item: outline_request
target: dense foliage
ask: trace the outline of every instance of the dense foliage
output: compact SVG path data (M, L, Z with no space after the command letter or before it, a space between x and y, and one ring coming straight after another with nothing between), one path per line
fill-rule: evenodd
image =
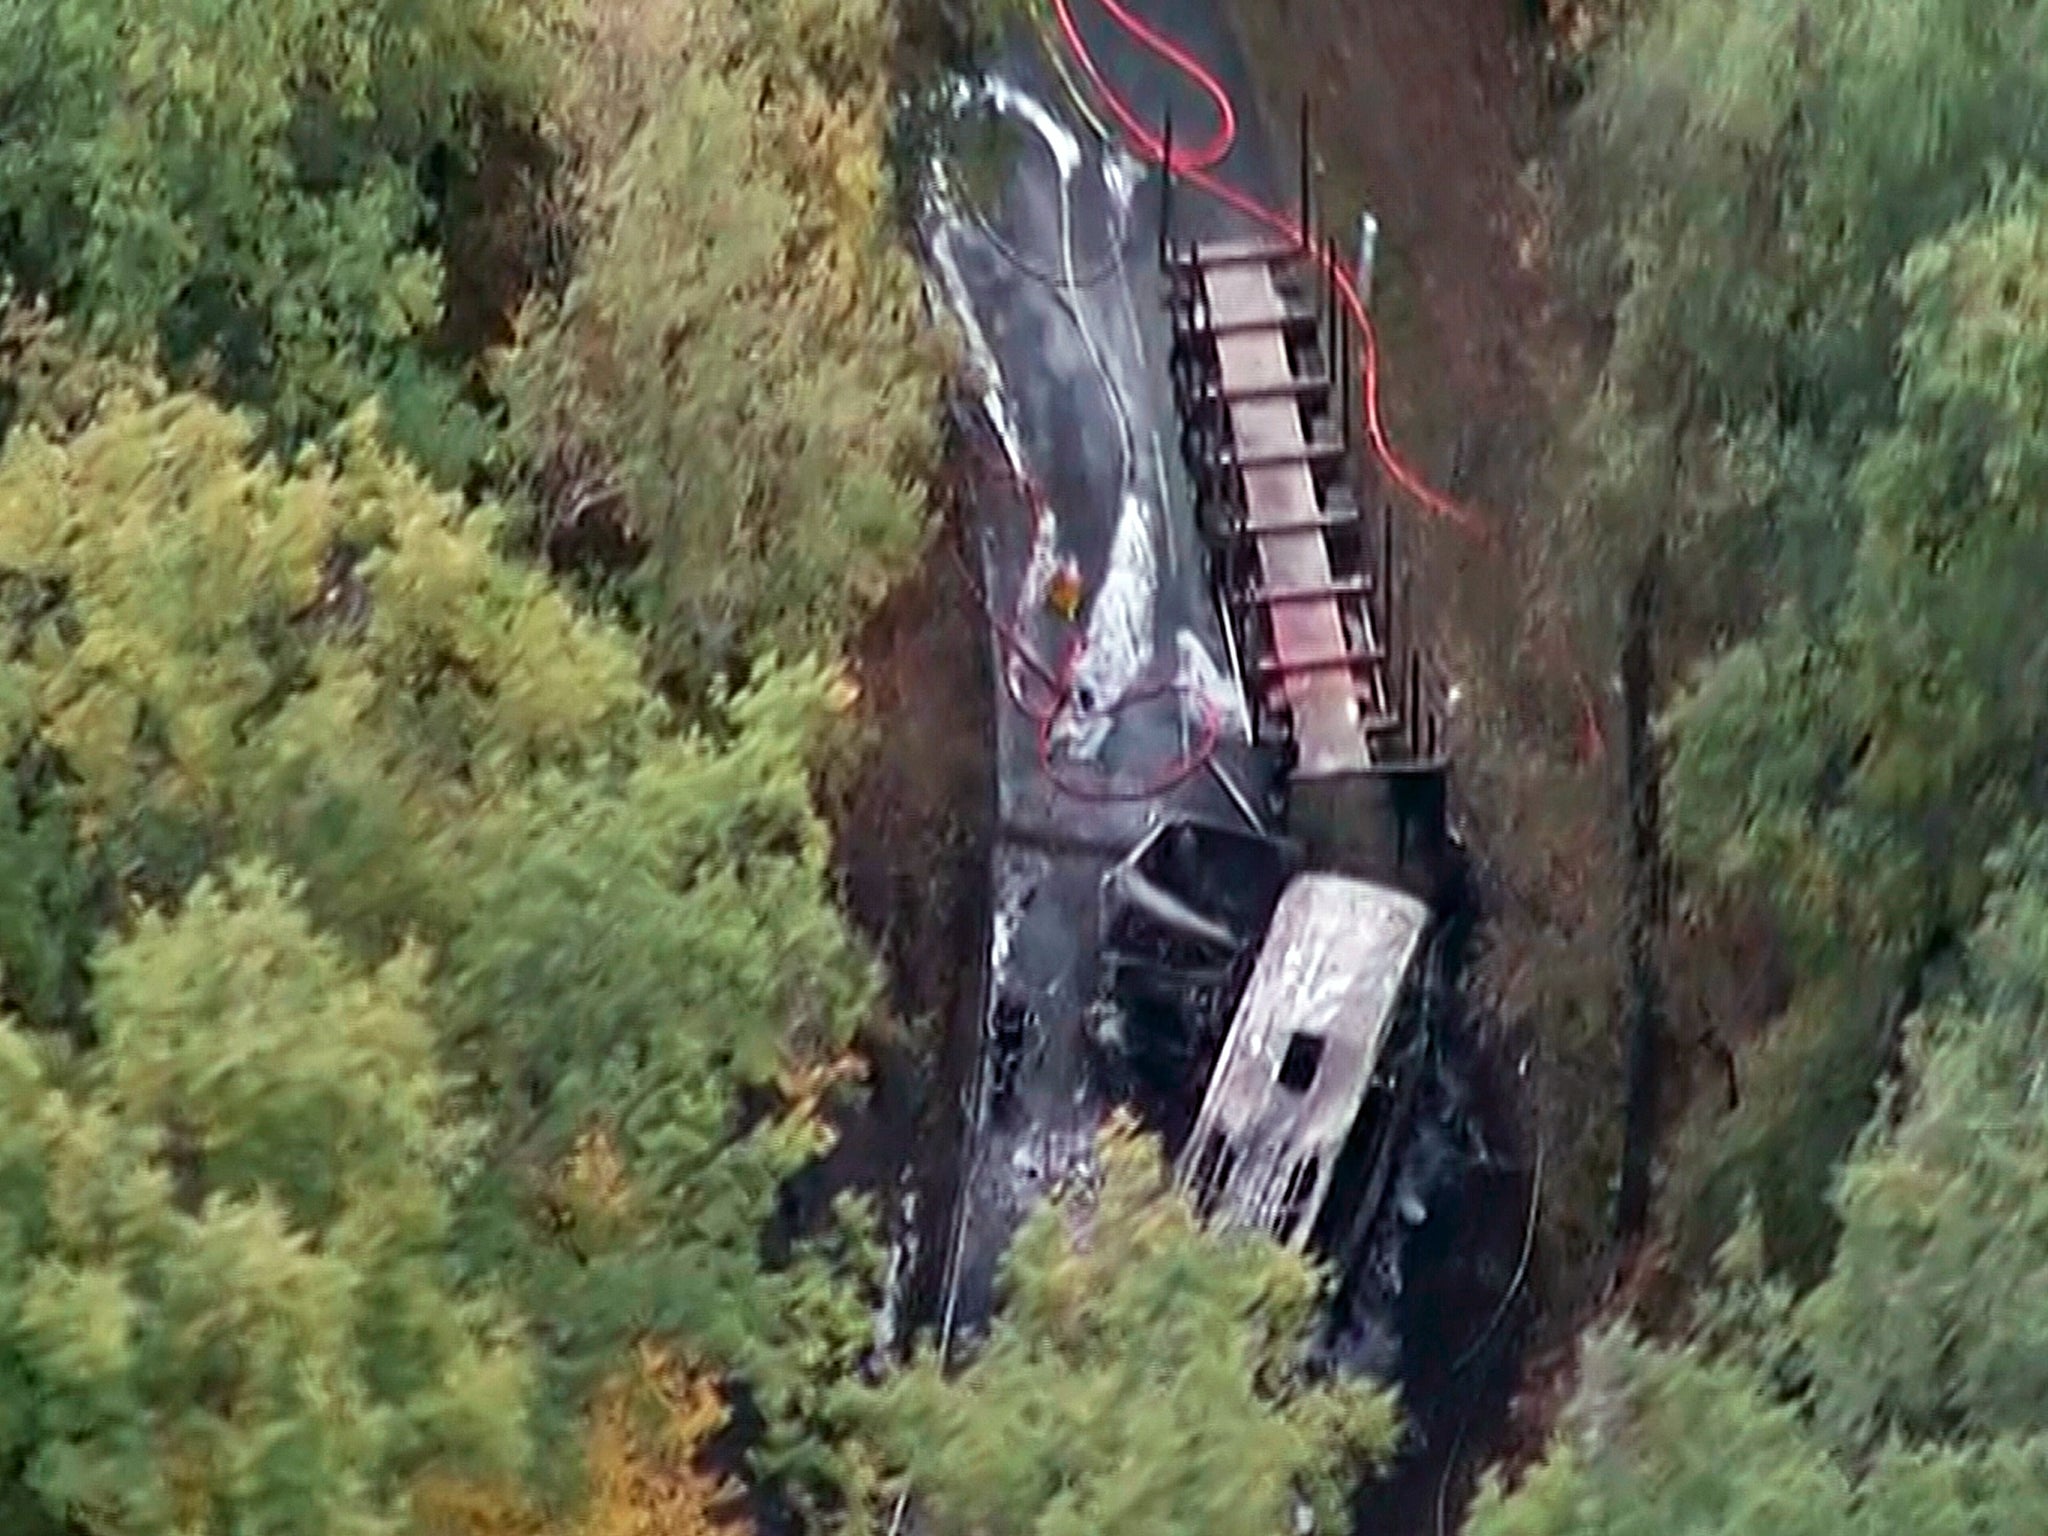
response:
M1354 1385L1305 1381L1299 1345L1320 1295L1312 1270L1259 1235L1209 1233L1166 1184L1154 1147L1114 1130L1103 1141L1099 1189L1036 1212L1017 1239L1007 1266L1008 1299L991 1336L965 1369L950 1378L935 1358L922 1359L881 1393L882 1448L920 1499L933 1529L949 1536L1076 1536L1108 1530L1153 1536L1196 1530L1246 1536L1290 1528L1298 1498L1308 1501L1325 1531L1342 1525L1347 1491L1362 1468L1385 1455L1396 1437L1390 1400Z
M1547 1461L1511 1496L1484 1499L1470 1526L1475 1536L1587 1536L1673 1529L1737 1536L1762 1529L1834 1536L2039 1530L2048 1519L2048 1366L2039 1308L2048 1287L2048 1229L2039 1210L2048 1170L2040 1071L2048 1009L2048 837L2033 832L1995 862L1998 885L1954 996L1916 1021L1908 1036L1911 1099L1895 1123L1876 1122L1843 1169L1835 1199L1842 1234L1826 1277L1802 1298L1764 1272L1755 1230L1739 1231L1722 1258L1724 1287L1696 1341L1658 1346L1612 1334L1591 1347L1575 1402Z
M1681 992L1666 1039L1715 1034L1733 1047L1732 1108L1705 1094L1668 1150L1665 1215L1682 1276L1652 1338L1620 1327L1593 1341L1557 1440L1515 1491L1484 1498L1470 1529L1485 1536L1770 1529L1826 1536L2037 1530L2048 1522L2048 1354L2044 1349L2042 1024L2048 1017L2048 723L2040 706L2048 548L2048 166L2048 25L2038 7L1987 0L1928 0L1878 7L1828 0L1671 0L1605 54L1581 127L1590 275L1614 329L1571 447L1571 496L1550 534L1583 565L1580 623L1611 655L1631 632L1656 649L1676 957L1694 965L1738 916L1757 937L1717 963L1783 973L1783 988ZM1630 584L1662 561L1654 606L1625 612Z
M1828 1261L1831 1171L1870 1114L1904 1014L1940 980L1984 896L1984 859L2015 827L2048 811L2031 771L2040 734L2026 707L2035 627L2024 621L2040 542L2027 512L2038 381L2031 376L2048 36L2038 9L1976 0L1915 0L1903 5L1677 0L1640 12L1605 55L1573 126L1573 256L1606 343L1559 451L1562 496L1537 529L1540 607L1569 611L1583 666L1620 684L1609 819L1624 826L1648 801L1659 841L1627 910L1596 914L1616 956L1646 928L1661 996L1637 974L1603 983L1660 1018L1667 1113L1691 1108L1669 1148L1665 1203L1682 1262L1696 1274L1753 1194L1771 1258L1810 1281ZM1616 1078L1612 1018L1593 1050L1559 1008L1560 1046L1583 1080ZM1630 725L1661 716L1660 768L1625 774Z
M0 6L0 1528L28 1536L676 1536L743 1528L741 1475L798 1520L857 1522L897 1480L958 1521L966 1462L922 1459L935 1407L967 1449L1016 1432L1016 1389L1059 1391L1106 1437L1142 1389L1127 1454L1196 1445L1204 1478L1129 1505L1164 1530L1230 1505L1248 1530L1301 1494L1332 1507L1340 1468L1389 1437L1387 1405L1295 1380L1311 1277L1268 1247L1205 1240L1137 1147L1119 1145L1087 1260L1041 1224L1016 1260L1015 1313L958 1390L922 1366L897 1385L852 1388L870 1345L875 1255L860 1201L797 1230L791 1180L815 1173L881 1004L874 964L838 910L813 781L852 694L835 659L853 626L922 548L937 363L894 232L882 151L896 18L880 0L722 0L687 6L316 0L256 7L70 0ZM1070 1434L1019 1445L1031 1466L1004 1513L1022 1528L1063 1529ZM1098 1289L1146 1353L1075 1338L1033 1365L1040 1311ZM1199 1295L1200 1335L1176 1341L1165 1310ZM1097 1460L1093 1498L1130 1499Z
M919 286L908 256L888 238L891 207L881 155L892 16L881 0L751 6L725 2L670 10L600 9L588 49L597 66L571 113L590 225L581 265L564 293L531 306L504 374L517 442L542 467L546 518L558 536L595 517L619 523L644 554L630 594L666 676L694 690L744 664L759 646L832 646L906 567L922 542L935 406L935 354L921 335Z
M775 1419L799 1418L807 1381L833 1377L861 1340L865 1314L817 1254L770 1267L759 1243L781 1182L822 1145L813 1103L874 1000L871 970L830 904L823 831L808 804L807 749L832 693L816 669L768 673L722 709L716 736L682 725L640 684L634 648L488 547L489 515L437 494L362 432L339 461L282 466L254 456L251 427L206 402L118 397L68 440L18 428L0 461L0 557L9 601L4 723L30 871L3 925L14 1129L10 1315L51 1332L20 1364L52 1420L22 1419L12 1449L53 1508L89 1512L107 1497L204 1500L206 1469L247 1498L246 1457L289 1456L278 1487L329 1510L276 1528L349 1528L348 1502L307 1478L317 1465L372 1518L394 1518L409 1473L474 1441L517 1470L531 1416L543 1451L637 1338L666 1338L749 1384ZM175 1430L182 1398L209 1423ZM155 1528L137 1512L108 1528Z
M482 4L320 0L238 7L179 0L113 6L92 0L0 6L0 265L17 290L47 297L78 316L91 338L121 352L153 347L175 381L215 380L233 398L259 404L276 434L292 438L329 427L373 392L386 400L393 432L441 475L464 472L482 450L482 423L464 401L460 374L435 347L445 285L435 226L446 189L469 169L484 116L531 118L543 102L542 12L521 0Z
M833 658L925 541L937 352L893 230L883 147L900 18L883 0L141 3L0 4L0 1272L0 1527L25 1533L601 1536L735 1527L731 1466L817 1524L904 1490L948 1536L1278 1530L1312 1506L1329 1529L1351 1477L1390 1448L1392 1404L1306 1377L1298 1350L1317 1277L1267 1244L1204 1232L1131 1138L1104 1144L1100 1186L1035 1215L1007 1264L1003 1313L957 1370L928 1355L862 1387L875 1256L859 1202L791 1231L789 1181L816 1164L881 1002L873 963L836 908L815 769L850 695ZM2036 1531L2048 1526L2048 1140L2040 1071L2048 1006L2048 626L2048 12L2010 0L1669 0L1647 8L1571 7L1605 43L1575 127L1576 251L1603 345L1559 457L1564 496L1529 541L1553 622L1593 673L1622 672L1628 886L1557 894L1584 927L1530 967L1574 1120L1556 1160L1581 1230L1611 1158L1614 970L1683 1091L1697 1040L1729 1063L1662 1142L1661 1216L1680 1275L1656 1321L1596 1337L1549 1453L1475 1512L1479 1536ZM1627 934L1627 965L1585 962L1585 935Z

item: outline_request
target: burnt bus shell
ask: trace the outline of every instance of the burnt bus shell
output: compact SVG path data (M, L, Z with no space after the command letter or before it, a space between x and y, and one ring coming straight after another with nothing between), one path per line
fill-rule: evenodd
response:
M1347 1245L1322 1218L1328 1205L1338 1226L1350 1227L1371 1183L1379 1181L1401 1078L1401 1036L1432 915L1423 900L1393 887L1340 875L1314 873L1297 876L1281 895L1175 1171L1202 1216L1217 1226L1254 1226L1299 1250L1315 1235L1326 1252ZM1380 1090L1371 1123L1357 1134L1376 1087ZM1343 1199L1331 1201L1341 1175Z

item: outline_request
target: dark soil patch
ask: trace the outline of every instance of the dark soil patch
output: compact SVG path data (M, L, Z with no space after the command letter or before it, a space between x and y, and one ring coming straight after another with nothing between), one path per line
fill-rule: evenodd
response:
M559 210L561 168L555 151L537 127L492 112L477 125L475 151L465 164L450 159L431 180L439 209L436 235L445 271L442 321L434 343L438 354L456 367L472 363L490 348L510 343L518 308L535 288L557 288L566 277L568 233Z
M914 1193L920 1239L902 1300L906 1323L926 1316L943 1245L932 1239L951 1209L964 1121L959 1086L971 1072L984 962L993 757L990 685L977 602L958 554L950 516L916 571L876 612L853 649L864 739L848 771L834 776L823 798L835 832L836 868L844 906L885 966L891 1021L863 1044L871 1064L870 1093L838 1119L839 1140L823 1172L822 1193L847 1188ZM892 1210L888 1230L902 1237Z
M865 737L857 769L831 798L842 893L851 916L871 938L888 966L893 1011L914 1030L941 1027L956 1001L962 969L981 944L977 893L985 883L990 789L990 698L976 601L967 583L949 526L934 539L919 569L878 611L856 643L855 662Z
M1387 351L1383 370L1390 407L1422 459L1463 458L1458 479L1471 478L1477 439L1522 422L1546 396L1559 315L1544 271L1546 236L1537 176L1554 127L1542 41L1523 0L1236 0L1238 29L1276 124L1292 124L1304 92L1309 102L1325 221L1349 246L1360 210L1370 208L1381 224L1375 306ZM1520 484L1502 476L1511 498L1492 510L1511 508ZM1294 139L1292 128L1274 133L1279 144Z
M1444 526L1416 529L1416 608L1440 657L1479 702L1533 696L1532 684L1570 696L1571 658L1531 658L1528 572L1552 423L1578 377L1579 334L1548 269L1548 187L1559 116L1554 74L1536 8L1524 0L1232 0L1231 8L1278 144L1290 144L1304 93L1310 106L1322 220L1352 249L1360 210L1370 208L1380 225L1374 296L1388 428L1417 469L1472 507L1492 530L1492 548L1478 549ZM1571 1284L1546 1284L1539 1253L1529 1299L1512 1302L1480 1349L1463 1358L1494 1304L1469 1265L1444 1269L1445 1285L1417 1287L1402 1322L1408 1344L1440 1337L1459 1363L1451 1378L1409 1382L1417 1443L1364 1503L1365 1529L1408 1536L1438 1536L1458 1529L1481 1468L1498 1458L1524 1462L1546 1438L1570 1370L1553 1368L1535 1390L1522 1389L1524 1348L1567 1336L1582 1307ZM1520 846L1487 847L1489 826L1512 838L1548 840L1581 879L1600 875L1580 834L1544 811L1517 760L1532 757L1533 722L1501 717L1486 734L1509 766L1473 760L1461 739L1461 798L1500 796L1500 804L1467 804L1481 864L1547 868ZM1525 1048L1489 1025L1469 1071L1525 1164L1547 1125L1596 1112L1583 1081L1522 1074ZM1519 1238L1528 1194L1526 1165L1519 1176L1473 1182L1469 1204L1449 1213L1443 1236L1460 1247L1508 1222ZM1561 1150L1552 1146L1542 1225L1555 1221ZM1549 1102L1570 1089L1578 1103Z

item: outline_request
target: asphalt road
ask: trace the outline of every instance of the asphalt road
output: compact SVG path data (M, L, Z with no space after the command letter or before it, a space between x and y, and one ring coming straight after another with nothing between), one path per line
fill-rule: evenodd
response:
M947 1256L936 1323L948 1344L977 1332L991 1312L1001 1257L1019 1222L1049 1190L1090 1173L1093 1142L1112 1098L1087 1041L1087 1008L1095 990L1099 878L1164 813L1242 821L1243 812L1215 773L1183 774L1218 720L1215 768L1254 799L1263 768L1246 742L1237 672L1209 593L1179 451L1167 369L1168 328L1157 258L1161 182L1098 132L1037 40L1020 40L972 90L976 111L1002 122L1008 144L996 191L970 195L966 172L938 165L924 236L935 285L964 335L981 392L973 523L998 667L998 830L992 857L991 978L958 1207L933 1238ZM1206 100L1082 0L1080 22L1103 69L1139 111L1199 141L1211 127ZM1205 4L1140 5L1198 53L1242 102L1254 100L1233 40ZM1249 113L1221 174L1261 196L1274 196L1270 155ZM1172 202L1177 237L1242 232L1237 216L1180 186ZM1073 692L1097 707L1061 715L1047 752L1038 720L1075 637L1085 636ZM1045 577L1062 557L1079 563L1084 603L1071 624L1044 603ZM1009 1039L1021 1047L997 1048L997 1012L1010 1020Z
M1088 1040L1087 1010L1096 986L1099 879L1161 814L1241 818L1216 776L1200 774L1157 794L1138 793L1184 762L1210 708L1231 718L1215 757L1223 775L1256 794L1262 767L1242 735L1243 703L1203 571L1166 372L1168 327L1157 257L1161 183L1100 135L1037 40L1018 40L973 91L1013 140L995 186L939 163L923 232L935 292L960 326L980 388L972 523L997 666L998 829L992 853L988 985L973 1081L964 1085L966 1134L954 1207L931 1214L920 1238L937 1271L933 1315L914 1318L953 1349L983 1329L996 1301L1001 1258L1018 1225L1051 1189L1090 1176L1093 1141L1113 1096ZM1458 1475L1503 1433L1521 1351L1519 1295L1538 1207L1530 1173L1513 1151L1517 1078L1460 1010L1446 959L1447 1012L1432 1043L1413 1123L1398 1153L1393 1200L1337 1295L1328 1347L1348 1367L1398 1382L1410 1423L1397 1465L1359 1493L1357 1530L1438 1530L1469 1486ZM1237 142L1218 174L1273 207L1295 198L1295 149L1265 142L1244 61L1211 0L1125 0L1196 54L1242 108ZM1115 28L1091 0L1075 0L1078 22L1103 71L1155 126L1171 111L1180 143L1200 143L1212 127L1206 98ZM1064 763L1059 779L1121 798L1076 797L1045 771L1036 720L1053 689L1016 657L1028 650L1052 674L1077 631L1087 636L1079 683L1111 714L1096 721L1091 763ZM1238 216L1182 185L1173 198L1174 233L1181 240L1249 233ZM1071 626L1045 608L1042 578L1062 554L1081 565L1085 603ZM1023 1038L1006 1063L999 1035Z

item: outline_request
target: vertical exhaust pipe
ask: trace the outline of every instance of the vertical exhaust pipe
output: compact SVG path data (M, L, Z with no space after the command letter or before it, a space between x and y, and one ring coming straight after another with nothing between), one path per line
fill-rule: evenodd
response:
M1422 756L1421 686L1420 652L1411 648L1409 652L1409 732L1412 756Z
M1355 407L1354 396L1353 335L1347 311L1340 314L1339 338L1339 352L1337 357L1340 419L1343 425L1343 435L1348 457L1353 441Z
M1158 242L1161 267L1172 277L1173 151L1174 147L1174 131L1170 107L1164 115L1162 139L1161 181Z
M1318 234L1316 245L1322 280L1322 305L1326 338L1323 355L1325 369L1333 367L1338 345L1339 316L1333 263L1334 243Z
M1380 571L1383 646L1391 653L1395 645L1394 580L1394 554L1392 501L1382 498L1382 545Z
M1350 349L1350 326L1347 312L1339 301L1335 270L1338 247L1334 238L1326 237L1323 243L1326 277L1326 300L1330 314L1331 346L1326 358L1326 366L1332 371L1329 408L1336 419L1338 438L1343 450L1342 467L1348 478L1354 470L1350 457L1352 439L1348 414L1349 395L1342 385Z
M1300 166L1300 194L1301 244L1303 255L1312 255L1315 249L1314 222L1312 204L1312 176L1309 97L1305 91L1300 99L1299 120Z

